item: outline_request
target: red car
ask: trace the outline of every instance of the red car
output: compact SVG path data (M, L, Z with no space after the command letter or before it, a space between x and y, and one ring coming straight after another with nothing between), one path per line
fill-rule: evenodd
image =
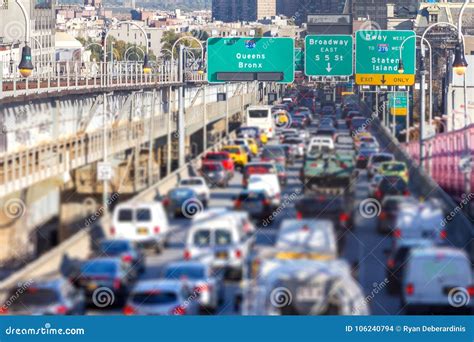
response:
M224 151L219 151L221 152L210 152L206 153L204 157L202 159L202 164L212 162L219 162L224 168L224 169L232 174L234 173L235 166L233 161L229 153Z

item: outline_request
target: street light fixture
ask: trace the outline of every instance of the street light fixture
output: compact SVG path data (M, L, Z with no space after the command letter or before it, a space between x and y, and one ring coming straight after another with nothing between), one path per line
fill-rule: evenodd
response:
M462 76L465 74L468 64L465 58L464 52L461 44L457 43L455 50L455 55L453 63L453 69L456 74L460 76Z
M403 74L405 70L404 69L404 65L402 59L399 60L397 71L398 69L398 73Z
M18 67L20 74L25 78L30 76L34 68L32 61L31 48L27 45L25 45L22 49L22 55L21 60Z

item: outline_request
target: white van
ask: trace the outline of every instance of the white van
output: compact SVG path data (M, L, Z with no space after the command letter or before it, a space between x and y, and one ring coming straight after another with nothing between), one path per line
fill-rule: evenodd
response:
M281 189L277 174L254 174L249 177L248 181L247 190L252 191L266 191L271 198L273 206L279 206L281 203Z
M334 225L332 221L323 219L304 219L300 220L294 219L285 219L280 226L275 248L283 253L288 252L295 253L307 253L314 256L319 256L330 259L337 257L337 245Z
M196 260L208 264L213 268L219 270L223 270L233 278L240 279L242 275L242 269L254 243L254 237L245 233L239 218L234 216L230 210L226 213L222 212L213 217L212 213L206 218L207 213L198 218L193 218L192 224L186 239L186 247L184 253L184 260Z
M260 128L262 132L266 134L269 139L273 138L275 133L276 126L275 121L272 114L272 106L261 105L259 106L252 106L248 107L246 115L246 120L247 126L256 127Z
M471 314L474 301L471 297L474 295L473 280L470 260L463 250L450 247L428 247L413 249L408 258L408 263L405 270L405 274L403 281L402 304L407 314L430 314L437 312L444 314L449 311L455 311L459 313Z
M151 203L127 203L119 204L114 210L110 235L114 238L130 240L143 247L153 247L158 253L162 251L166 243L170 229L167 215L161 202L153 202Z

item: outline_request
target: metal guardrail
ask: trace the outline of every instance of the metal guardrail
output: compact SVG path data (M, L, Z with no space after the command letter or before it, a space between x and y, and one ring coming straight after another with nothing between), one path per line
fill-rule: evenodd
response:
M4 154L0 159L0 194L5 195L28 187L49 178L61 176L65 173L86 165L99 161L103 159L103 129L92 132L82 133L69 138L50 142L28 148L24 150ZM108 154L112 155L148 142L151 135L150 128L154 127L153 135L154 139L167 135L167 125L162 123L168 122L168 117L165 113L153 118L153 125L150 124L150 118L144 118L139 121L129 121L122 123L113 123L107 130L107 137L106 141ZM203 104L186 109L185 114L187 128L201 128L204 123L203 118ZM207 122L213 122L225 117L225 102L220 102L207 103ZM246 94L229 99L229 115L234 115L242 110L241 104L245 105L252 101L253 96ZM170 132L174 132L177 127L176 122L171 122ZM191 130L188 134L194 133Z
M81 62L60 63L37 65L29 78L20 77L16 71L3 76L3 62L0 60L0 100L27 95L49 93L59 93L65 91L73 91L88 90L86 91L113 89L125 89L140 86L154 86L180 83L176 69L169 65L160 65L153 67L151 72L147 74L143 72L143 68L140 62ZM186 72L185 77L185 82L205 82L207 75L196 72Z

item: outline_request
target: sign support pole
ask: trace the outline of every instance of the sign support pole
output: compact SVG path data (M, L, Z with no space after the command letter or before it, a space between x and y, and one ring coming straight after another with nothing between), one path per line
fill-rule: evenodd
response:
M178 103L179 107L178 114L178 145L179 151L178 155L179 161L179 167L185 166L185 124L184 111L185 103L184 105L185 97L184 74L184 46L180 44L179 57L179 78L181 85L179 86L178 97Z

